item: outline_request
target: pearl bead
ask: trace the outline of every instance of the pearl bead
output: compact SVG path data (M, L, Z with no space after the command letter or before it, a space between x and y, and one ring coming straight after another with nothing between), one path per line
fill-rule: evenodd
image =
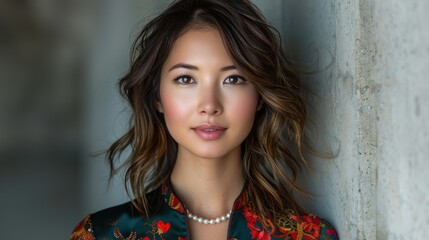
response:
M193 214L187 210L186 210L188 218L193 220L199 223L206 224L217 224L225 221L231 217L232 210L231 210L226 214L222 216L216 218L210 219L206 219L199 217L198 216Z

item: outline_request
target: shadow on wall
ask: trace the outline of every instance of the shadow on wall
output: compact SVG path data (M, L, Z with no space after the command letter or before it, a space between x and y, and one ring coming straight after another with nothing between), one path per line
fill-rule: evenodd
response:
M284 50L287 56L294 61L301 73L303 93L307 108L308 120L306 132L311 144L315 147L320 157L311 154L307 156L312 169L304 170L298 179L299 185L311 194L310 198L301 197L297 196L302 202L308 211L315 213L328 220L340 230L340 226L336 222L341 214L336 206L338 198L338 189L334 187L339 180L336 171L335 162L340 150L340 142L334 119L336 114L334 105L336 105L335 92L336 36L336 23L335 19L336 13L334 1L319 1L305 0L303 1L284 1L279 8L284 10L281 13L281 24L277 27L281 33Z

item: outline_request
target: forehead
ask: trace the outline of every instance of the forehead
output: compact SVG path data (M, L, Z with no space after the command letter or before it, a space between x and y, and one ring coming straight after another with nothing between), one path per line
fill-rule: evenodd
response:
M175 41L163 66L168 66L176 64L179 62L184 62L197 65L204 64L232 64L233 60L230 55L224 43L221 35L216 28L208 27L203 28L192 28L185 32Z

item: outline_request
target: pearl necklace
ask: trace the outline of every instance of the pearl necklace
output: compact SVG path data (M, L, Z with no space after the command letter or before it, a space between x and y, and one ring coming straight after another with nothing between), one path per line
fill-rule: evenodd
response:
M210 219L206 219L199 217L198 216L191 213L186 208L188 218L193 220L199 223L206 224L218 224L227 220L231 217L232 209L227 213L226 214L216 218Z

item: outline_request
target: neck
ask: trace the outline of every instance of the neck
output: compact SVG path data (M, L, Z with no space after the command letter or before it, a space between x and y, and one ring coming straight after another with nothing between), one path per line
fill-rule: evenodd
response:
M242 173L241 164L240 151L234 152L225 157L214 159L205 159L181 153L179 148L178 156L171 177L171 181L176 193L183 202L189 211L199 216L206 218L213 218L224 214L231 209L235 200L241 192L244 182L244 178Z

